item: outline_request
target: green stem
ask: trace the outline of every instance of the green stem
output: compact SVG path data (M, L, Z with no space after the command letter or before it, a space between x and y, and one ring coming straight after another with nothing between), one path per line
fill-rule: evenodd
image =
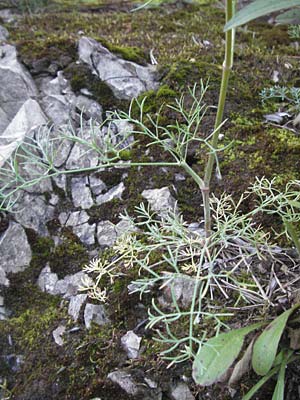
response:
M296 230L291 222L285 220L283 221L288 233L291 237L297 250L299 257L300 255L300 240L299 238Z
M230 73L233 65L234 47L235 30L233 29L226 32L225 39L226 39L225 50L225 56L223 64L222 80L220 89L218 106L214 128L214 132L211 143L213 149L217 148L220 126L223 120L224 111L227 92ZM205 171L204 184L202 191L202 195L204 207L205 224L206 234L209 237L211 230L211 215L209 205L210 182L215 161L215 152L210 152ZM235 0L226 0L226 23L232 18L235 12Z

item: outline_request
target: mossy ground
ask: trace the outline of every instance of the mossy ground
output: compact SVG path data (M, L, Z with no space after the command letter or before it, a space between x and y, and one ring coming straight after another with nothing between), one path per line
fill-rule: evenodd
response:
M160 90L147 93L145 110L155 115L163 104L170 103L190 86L202 79L209 82L210 88L207 95L207 104L216 107L222 70L223 50L223 10L208 1L187 5L177 2L157 8L130 13L131 5L116 2L78 1L75 7L73 2L63 0L48 5L48 11L38 15L26 15L16 24L7 24L11 41L17 45L21 60L32 70L36 61L44 61L46 69L54 60L70 80L73 89L76 93L86 86L105 109L118 108L126 109L129 104L115 99L108 87L95 79L84 66L76 67L76 42L82 34L93 37L124 58L143 64L148 62L151 49L158 62L158 73L161 83ZM9 381L13 388L13 399L33 399L36 392L36 399L90 399L97 396L104 400L127 397L106 380L106 374L115 368L140 366L157 371L158 379L162 381L184 373L181 368L172 370L170 374L165 372L166 364L160 360L150 336L144 340L145 350L140 360L130 365L120 347L120 336L146 317L146 309L139 310L135 307L139 300L127 295L126 284L136 277L129 275L117 281L111 291L110 316L113 322L109 327L95 327L90 331L68 332L65 337L66 343L63 351L53 341L52 332L60 323L71 329L74 325L67 315L66 306L61 299L39 293L35 283L40 271L51 260L51 268L61 276L78 271L88 259L87 251L67 230L63 243L55 248L51 240L36 238L32 232L28 232L34 253L32 265L24 272L11 278L12 285L5 295L14 312L13 318L0 325L0 351L6 355L8 351L24 355L24 364L14 383ZM223 129L225 137L221 143L225 148L219 156L223 180L213 179L213 189L217 192L227 191L239 196L256 176L278 176L283 185L288 179L300 179L300 138L292 132L263 124L263 114L270 112L260 104L259 93L262 88L272 85L272 70L279 71L282 84L293 86L299 84L300 76L296 50L289 38L285 27L272 27L261 21L238 30L234 69L231 77L225 116L228 120ZM119 212L126 208L130 214L142 199L140 194L143 189L175 185L177 199L186 219L192 221L201 220L200 191L190 178L180 182L175 181L175 172L184 172L172 169L157 172L156 168L144 168L140 170L130 169L125 182L126 189L122 201L112 201L108 207L100 206L88 211L94 220L107 219L117 223ZM206 154L206 149L195 149L190 156L190 163L200 174L203 170ZM209 109L200 135L208 135L212 129L215 109ZM120 182L122 172L99 174L109 187ZM132 152L132 159L147 159L144 153L146 142L142 141ZM226 400L228 394L216 387L209 398ZM162 113L161 123L166 124L176 116L169 109ZM163 157L160 149L154 149L149 155L158 160ZM8 350L6 337L11 334L15 347Z

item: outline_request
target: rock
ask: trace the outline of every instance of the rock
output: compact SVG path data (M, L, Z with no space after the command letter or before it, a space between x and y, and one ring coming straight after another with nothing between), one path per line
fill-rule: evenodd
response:
M75 322L78 320L81 308L83 304L86 300L88 296L86 295L88 294L81 294L73 296L70 297L70 301L68 309L68 314L72 317L74 322Z
M122 197L121 196L125 189L124 183L122 181L121 183L113 187L104 194L99 195L96 199L96 203L99 205L106 203L114 199L120 199L121 201Z
M89 186L89 184L88 177L74 177L71 181L71 189L73 205L76 207L80 207L83 209L89 209L94 204Z
M162 393L161 388L157 387L152 388L144 382L137 382L129 372L121 370L117 370L112 372L108 374L107 378L124 390L128 396L138 397L138 399L149 400L162 400Z
M88 303L85 307L84 314L84 319L85 325L87 329L91 328L92 321L93 322L100 326L106 324L110 322L107 316L104 308L103 305L96 305Z
M164 285L163 290L164 299L168 304L172 306L172 292L178 304L187 309L191 303L194 291L195 285L196 280L188 275L182 275L170 280Z
M87 146L83 144L75 143L71 151L66 164L66 169L70 170L72 169L77 170L83 168L89 168L96 167L99 163L99 157L98 153L94 150L92 150ZM95 127L93 132L90 130L86 130L83 132L81 132L82 139L89 143L92 143L97 135L97 131L100 128Z
M134 136L131 134L134 130L134 126L127 121L121 119L117 119L113 113L107 112L108 121L106 125L101 129L102 138L109 137L111 144L116 148L120 150L126 148L130 148L134 141Z
M33 230L42 236L48 236L48 231L46 223L54 218L55 207L47 204L46 203L44 196L37 196L33 194L23 192L23 194L13 208L14 212L15 220L25 227Z
M0 236L0 252L1 256L0 261L0 272L2 269L1 275L3 275L3 270L5 274L10 273L16 273L24 270L31 262L32 254L30 246L28 242L26 234L22 226L14 222L10 222L8 229ZM2 276L1 280L5 285L6 280L4 276Z
M102 221L98 223L97 228L97 239L100 246L111 246L113 245L117 238L117 233L115 227L115 226L112 222L108 221Z
M1 142L0 149L0 168L16 148L25 138L25 136L32 137L36 128L47 123L46 117L37 102L32 99L27 99L17 112L13 116L11 121L7 124L5 123L6 126L1 127L1 117L0 119L0 138ZM0 91L0 103L2 108L1 99L1 88ZM1 81L1 66L0 64L0 83ZM6 127L1 134L1 129ZM0 107L0 118L2 111Z
M161 216L163 217L167 215L170 211L176 211L176 202L171 193L168 187L164 187L160 189L155 189L145 190L142 192L142 196L148 201L152 210L156 212Z
M63 125L68 124L71 118L72 111L73 107L76 97L72 91L70 86L67 80L63 76L62 72L58 72L57 77L53 79L49 77L45 77L41 78L38 82L41 93L42 101L42 105L45 112L50 119L55 125L59 126ZM47 63L43 68L48 68L48 60Z
M54 294L55 292L55 287L58 281L58 277L56 273L52 273L49 265L47 265L47 266L43 268L39 275L37 284L43 292L48 292L46 293Z
M146 67L121 59L109 52L110 51L93 39L86 37L82 37L79 41L78 51L79 53L79 58L90 66L94 73L111 88L116 97L122 99L131 99L139 96L142 92L158 88L158 84L155 80L155 67L151 66Z
M38 279L38 285L42 291L46 292L53 295L64 295L65 298L69 298L73 296L76 296L79 289L82 285L83 280L91 283L91 279L82 270L72 275L67 275L62 279L58 279L57 273L52 273L48 264L41 272Z
M122 388L127 394L132 396L136 396L139 394L139 390L138 386L134 381L130 373L129 373L125 371L118 370L120 371L116 371L109 373L107 377L113 382Z
M6 274L2 266L0 266L0 287L3 286L7 286L8 288L9 284L9 281L6 276Z
M135 359L139 357L140 344L142 339L142 338L138 336L132 331L128 331L125 335L121 337L121 342L122 346L126 352L129 359Z
M3 132L15 116L24 103L30 98L37 96L37 91L34 83L30 75L19 62L17 58L16 48L14 46L7 44L2 44L0 47L0 52L2 55L0 59L0 134Z
M73 102L76 111L77 109L79 113L79 114L83 116L87 119L89 120L91 119L101 124L103 120L102 116L103 110L101 106L95 101L90 99L84 95L80 95L76 97L76 98Z
M62 225L72 227L73 232L81 241L83 243L87 245L91 245L95 243L95 236L96 224L88 224L89 216L85 211L77 211L70 213L66 213L64 212L59 215L59 220Z
M55 343L59 345L59 346L63 346L64 342L62 338L62 337L66 330L66 327L62 325L61 325L57 327L52 333Z
M105 183L99 178L95 175L90 175L89 178L89 185L93 195L97 196L101 194L108 189Z
M195 400L195 398L191 392L188 386L184 382L180 382L177 384L171 389L170 396L172 400Z
M3 41L4 41L9 37L9 33L7 29L4 26L0 25L0 42Z

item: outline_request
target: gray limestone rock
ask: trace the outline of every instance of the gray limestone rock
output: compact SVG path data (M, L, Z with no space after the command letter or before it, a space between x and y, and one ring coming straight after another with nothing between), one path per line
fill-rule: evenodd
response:
M68 309L68 314L72 317L74 322L75 322L78 320L81 308L87 298L87 294L77 294L79 295L72 296L70 297L70 301Z
M2 266L0 266L0 287L3 286L7 286L8 288L9 284L9 281L6 276L6 274Z
M1 129L1 115L2 111L1 96L1 86L0 88L0 138L1 142L0 149L0 167L5 162L16 148L19 143L23 142L25 136L30 137L32 136L36 128L47 123L47 119L45 115L37 102L31 98L24 101L24 104L21 104L19 109L14 114ZM0 86L1 84L1 64L0 66Z
M135 359L139 357L140 345L142 338L137 335L132 331L128 331L126 334L121 337L121 342L122 346L126 352L129 359Z
M101 194L107 190L107 187L105 183L99 178L95 175L94 174L89 176L89 185L92 192L94 196L97 196Z
M151 209L156 212L161 216L164 217L168 212L172 211L176 211L176 202L171 193L168 187L164 187L160 189L155 189L145 190L142 192L142 196L147 200L150 205Z
M127 394L132 396L136 396L139 394L139 390L138 386L133 379L130 373L129 373L125 371L118 370L108 374L107 378L122 388Z
M112 246L117 238L117 233L115 227L115 226L112 222L108 221L102 221L98 223L97 228L97 236L98 242L100 246Z
M81 241L87 245L91 245L95 243L95 236L96 224L89 224L88 222L89 218L88 214L84 211L77 211L73 212L67 213L64 212L59 215L59 220L62 225L71 227L74 234L76 234Z
M3 132L17 113L26 100L37 96L37 91L34 83L30 75L19 62L17 58L16 48L14 46L7 44L2 44L0 47L0 53L3 55L0 58L0 132Z
M90 329L91 327L92 322L95 323L100 326L106 324L110 322L107 316L103 305L96 305L88 303L87 303L85 307L84 314L84 319L85 325L87 329Z
M80 144L76 142L72 148L70 154L66 163L66 169L75 169L96 167L99 163L99 156L97 152L80 143ZM97 129L92 131L88 130L88 129L81 133L82 138L86 141L90 143L94 141Z
M26 234L22 226L14 222L10 222L8 229L0 236L0 272L2 268L1 276L3 273L16 273L23 270L30 264L32 255L31 249L29 244L27 238ZM7 283L5 278L3 275L1 280Z
M94 73L111 88L116 97L122 99L131 99L138 96L143 92L149 90L155 89L159 86L155 79L155 67L151 66L144 67L129 61L124 60L117 57L95 40L87 37L82 37L79 41L78 51L79 53L79 58L90 66Z
M39 275L37 284L43 292L48 292L46 293L54 294L55 291L55 287L58 281L58 277L56 273L52 273L49 265L47 265L47 266L43 268Z
M64 342L62 337L66 330L66 327L62 325L59 325L52 333L55 343L59 345L59 346L63 346Z
M4 26L0 25L0 42L3 41L4 41L9 37L9 33L7 29Z
M102 118L102 114L103 110L101 106L95 101L83 95L80 95L76 97L76 98L73 102L76 111L77 109L79 113L79 114L84 116L88 119L91 119L98 122L98 123L102 123L103 119Z
M99 205L106 203L114 199L122 199L122 195L125 189L125 186L123 182L120 182L119 184L113 187L104 194L100 194L96 199L96 203Z
M182 275L177 277L176 277L167 281L166 285L164 285L163 290L164 300L170 305L172 305L172 297L173 295L180 306L181 304L183 308L188 308L191 303L194 291L196 281L188 275Z
M137 382L135 378L127 371L121 370L117 370L108 374L107 378L117 385L127 393L127 395L131 396L135 398L146 400L162 400L162 391L160 387L154 385L156 387L151 387L153 385L143 382Z
M46 223L51 220L54 216L55 207L47 204L45 200L44 196L37 196L33 194L24 192L14 207L15 212L14 216L16 221L20 223L24 227L32 229L42 236L48 236L48 231Z
M76 207L80 207L83 209L88 209L93 206L94 203L93 200L89 186L89 182L88 177L75 177L71 179L71 189L73 205Z
M195 397L194 397L186 383L183 382L179 382L179 383L173 386L170 393L170 396L172 400L195 400Z

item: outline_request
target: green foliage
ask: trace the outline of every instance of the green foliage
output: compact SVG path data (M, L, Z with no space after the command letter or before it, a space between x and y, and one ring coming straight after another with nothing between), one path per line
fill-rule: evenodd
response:
M250 345L245 353L252 358L252 364L256 373L263 376L257 383L243 398L243 400L250 400L257 390L272 376L278 373L278 379L272 399L275 400L284 400L284 388L285 370L287 363L293 359L293 351L289 350L281 350L276 357L277 352L280 339L286 327L289 318L300 306L297 304L273 320L263 331L257 339L254 339L254 346ZM208 340L200 349L195 358L193 368L193 375L194 379L198 384L207 386L219 381L226 373L239 354L242 348L245 336L254 330L261 327L263 323L258 323L247 327L230 331L219 335ZM244 368L243 373L248 372Z
M238 12L236 14L225 26L224 30L227 31L238 27L262 16L285 9L297 6L300 6L300 0L256 0L244 7Z
M230 331L230 332L221 334L210 339L201 347L195 358L193 365L193 378L199 385L207 386L219 381L237 358L242 348L246 335L252 331L261 327L263 323L258 323L247 327Z
M296 87L289 87L276 85L269 88L265 88L260 92L260 96L263 102L263 103L267 103L271 101L280 102L283 107L288 111L294 114L300 111L300 88Z

